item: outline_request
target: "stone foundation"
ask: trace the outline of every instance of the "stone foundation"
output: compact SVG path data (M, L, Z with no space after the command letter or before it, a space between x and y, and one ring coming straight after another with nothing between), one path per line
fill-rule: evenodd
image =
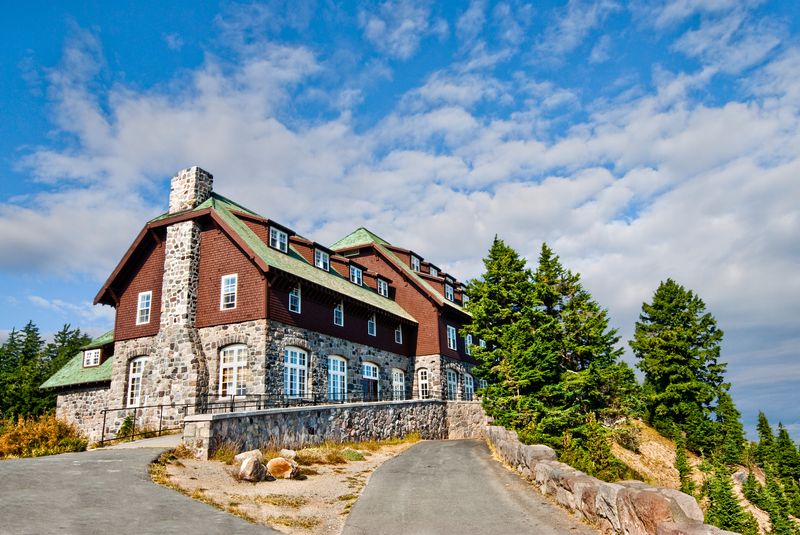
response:
M110 390L108 386L99 386L75 391L57 396L56 417L65 420L74 425L87 437L90 442L100 441L103 418L103 410L109 402Z

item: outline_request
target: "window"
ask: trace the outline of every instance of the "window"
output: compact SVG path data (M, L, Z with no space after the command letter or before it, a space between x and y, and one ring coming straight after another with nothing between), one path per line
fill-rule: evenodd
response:
M337 356L328 356L328 399L333 400L342 401L346 399L347 385L346 373L347 365L346 361L343 357Z
M448 348L453 350L457 350L456 328L447 324L447 344Z
M300 314L301 312L301 290L299 284L290 290L289 297L289 311Z
M480 338L478 344L480 348L484 349L488 346L487 345L485 341L486 340L481 339Z
M456 372L451 369L446 370L447 384L447 400L456 400L457 396L458 384L458 380Z
M486 388L488 386L488 382L484 379L480 379L479 382L479 387L482 389Z
M376 336L376 318L374 314L368 319L368 334L371 336Z
M445 284L444 288L445 290L445 298L451 301L454 301L454 293L453 286L449 284Z
M474 380L471 374L464 374L464 400L468 401L472 401L474 396Z
M101 349L93 349L84 351L84 355L83 364L84 367L91 367L98 366L100 363Z
M362 366L362 391L365 401L377 401L379 398L379 370L376 364L365 362Z
M297 398L306 396L307 392L307 370L308 372L307 354L304 350L294 347L287 347L284 352L284 392L287 397L292 398Z
M246 395L245 370L247 366L247 347L242 344L228 346L223 348L220 353L219 397Z
M428 372L426 368L422 368L417 371L418 379L418 391L420 399L428 399L430 396L428 376Z
M326 252L319 249L315 249L315 266L326 271L329 271L330 264L329 257L329 253Z
M389 295L389 286L387 282L385 280L378 278L377 281L377 285L378 293L384 297L388 297Z
M467 334L465 337L465 352L467 355L471 355L471 347L473 344L473 339L471 334Z
M148 357L139 357L132 360L129 365L129 373L128 394L127 399L129 407L136 407L140 405L141 399L142 381L144 366Z
M430 275L434 277L438 277L438 270L436 267L432 266L431 265L429 269L430 271Z
M344 326L344 318L343 303L341 302L334 307L333 315L333 319L334 325L339 326Z
M402 369L394 368L392 370L392 391L394 400L405 400L405 374Z
M226 275L221 278L221 289L220 310L234 309L236 307L237 295L237 282L238 278L237 274L229 274L231 275Z
M462 289L462 303L465 307L468 304L469 300L469 298L464 289Z
M270 233L269 246L279 250L285 253L288 251L288 238L287 233L280 230L274 227L270 227Z
M417 257L411 254L410 259L410 265L413 270L419 272L420 270L420 259Z
M355 266L351 265L350 268L350 281L360 286L362 285L363 275L363 270Z
M146 291L138 294L137 314L136 325L146 324L150 322L152 299L152 291Z
M395 330L394 333L394 339L397 344L402 344L403 342L402 329L402 325L398 325Z

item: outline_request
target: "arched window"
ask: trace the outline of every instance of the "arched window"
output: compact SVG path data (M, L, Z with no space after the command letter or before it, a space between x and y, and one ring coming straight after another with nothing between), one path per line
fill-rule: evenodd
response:
M242 395L246 395L246 379L247 357L248 353L247 348L244 344L235 344L224 347L220 352L219 397L225 397Z
M396 368L392 368L392 384L393 400L405 400L405 374L403 370Z
M417 373L418 377L418 391L420 399L427 399L430 397L429 382L429 377L428 370L424 368L420 368Z
M473 376L468 373L464 375L464 400L468 401L472 401L474 396L474 381Z
M148 358L143 356L132 359L129 365L129 375L127 403L129 407L138 407L141 403L142 378L145 364Z
M328 399L333 400L342 401L346 399L347 389L347 362L342 356L328 356Z
M362 365L362 391L365 401L377 401L379 398L379 368L375 363L365 362Z
M284 392L287 397L295 398L307 396L308 360L307 353L302 349L295 347L287 347L284 351Z
M446 370L447 384L447 400L457 400L458 382L458 377L456 372L451 369Z

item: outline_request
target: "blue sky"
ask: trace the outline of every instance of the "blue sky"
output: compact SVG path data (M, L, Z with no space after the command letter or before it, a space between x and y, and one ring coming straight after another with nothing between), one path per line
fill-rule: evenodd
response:
M732 0L513 2L398 2L363 3L114 2L30 2L6 7L0 26L0 185L0 338L31 319L49 334L67 322L97 334L112 326L113 310L90 305L96 292L146 220L166 209L169 177L178 169L197 164L214 173L216 190L319 241L329 243L361 224L465 279L481 274L481 260L496 233L532 260L545 240L584 281L628 341L641 304L669 276L701 295L726 334L723 350L734 397L751 431L759 408L800 438L796 391L800 388L800 179L800 19L795 2Z

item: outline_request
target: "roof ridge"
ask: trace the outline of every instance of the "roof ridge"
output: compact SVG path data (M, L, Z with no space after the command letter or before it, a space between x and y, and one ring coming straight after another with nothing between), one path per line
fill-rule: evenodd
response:
M376 243L386 245L390 245L392 244L375 233L363 226L361 226L356 229L334 243L330 247L331 250L353 247L370 243Z

